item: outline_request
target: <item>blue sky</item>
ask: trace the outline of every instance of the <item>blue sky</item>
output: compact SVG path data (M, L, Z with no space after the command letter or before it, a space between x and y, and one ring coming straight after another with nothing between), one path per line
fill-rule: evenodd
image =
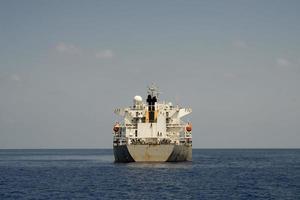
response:
M194 108L193 114L185 120L192 120L194 127L194 148L274 148L299 147L300 141L300 89L300 21L300 1L279 1L272 0L256 1L90 1L31 1L0 1L0 148L111 148L111 127L118 118L113 113L114 108L132 104L132 96L138 94L145 96L146 86L154 82L160 87L163 93L161 98Z

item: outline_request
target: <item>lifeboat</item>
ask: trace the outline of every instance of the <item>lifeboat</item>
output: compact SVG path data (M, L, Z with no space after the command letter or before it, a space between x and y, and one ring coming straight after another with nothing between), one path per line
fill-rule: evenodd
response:
M114 125L113 130L115 133L119 132L120 128L120 124L118 122Z
M188 123L185 129L186 129L187 132L191 132L192 130L192 124L190 123Z

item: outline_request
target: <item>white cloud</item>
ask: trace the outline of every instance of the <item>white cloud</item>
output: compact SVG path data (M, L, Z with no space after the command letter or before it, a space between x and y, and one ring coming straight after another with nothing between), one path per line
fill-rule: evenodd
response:
M98 51L94 51L84 50L79 47L74 45L75 44L68 44L64 42L61 42L55 45L55 51L61 54L78 55L83 56L87 58L91 56L98 59L112 59L115 55L113 51L109 49L106 49Z
M95 57L101 59L110 59L114 57L114 54L112 50L107 49L107 50L100 51L95 54Z
M234 40L232 44L233 46L234 47L239 49L243 49L248 47L247 43L245 41L241 40L235 40L235 42Z
M67 44L63 42L58 43L55 47L55 50L60 53L75 54L79 54L81 53L81 49L78 47L72 44Z
M16 82L20 82L21 80L20 76L16 74L12 74L10 77L11 80Z
M287 67L291 65L291 62L288 60L284 58L278 58L276 61L277 65L281 67Z
M238 75L234 73L228 72L226 73L224 73L223 76L225 79L229 79L232 80L238 78Z

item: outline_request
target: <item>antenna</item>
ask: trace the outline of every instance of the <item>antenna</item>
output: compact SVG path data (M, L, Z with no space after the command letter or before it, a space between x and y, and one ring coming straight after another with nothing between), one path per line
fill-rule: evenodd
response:
M161 94L161 92L159 92L159 88L154 84L153 83L149 86L148 87L148 93L147 91L148 95L151 95L152 97L156 96L157 100L159 98L159 94Z

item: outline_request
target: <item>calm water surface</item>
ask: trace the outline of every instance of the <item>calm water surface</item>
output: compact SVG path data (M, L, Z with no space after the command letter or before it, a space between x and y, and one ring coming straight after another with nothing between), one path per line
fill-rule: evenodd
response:
M300 150L223 150L201 149L193 150L193 162L175 163L140 163L114 164L112 150L98 149L93 150L87 149L75 149L73 150L0 150L0 199L101 199L300 199Z

